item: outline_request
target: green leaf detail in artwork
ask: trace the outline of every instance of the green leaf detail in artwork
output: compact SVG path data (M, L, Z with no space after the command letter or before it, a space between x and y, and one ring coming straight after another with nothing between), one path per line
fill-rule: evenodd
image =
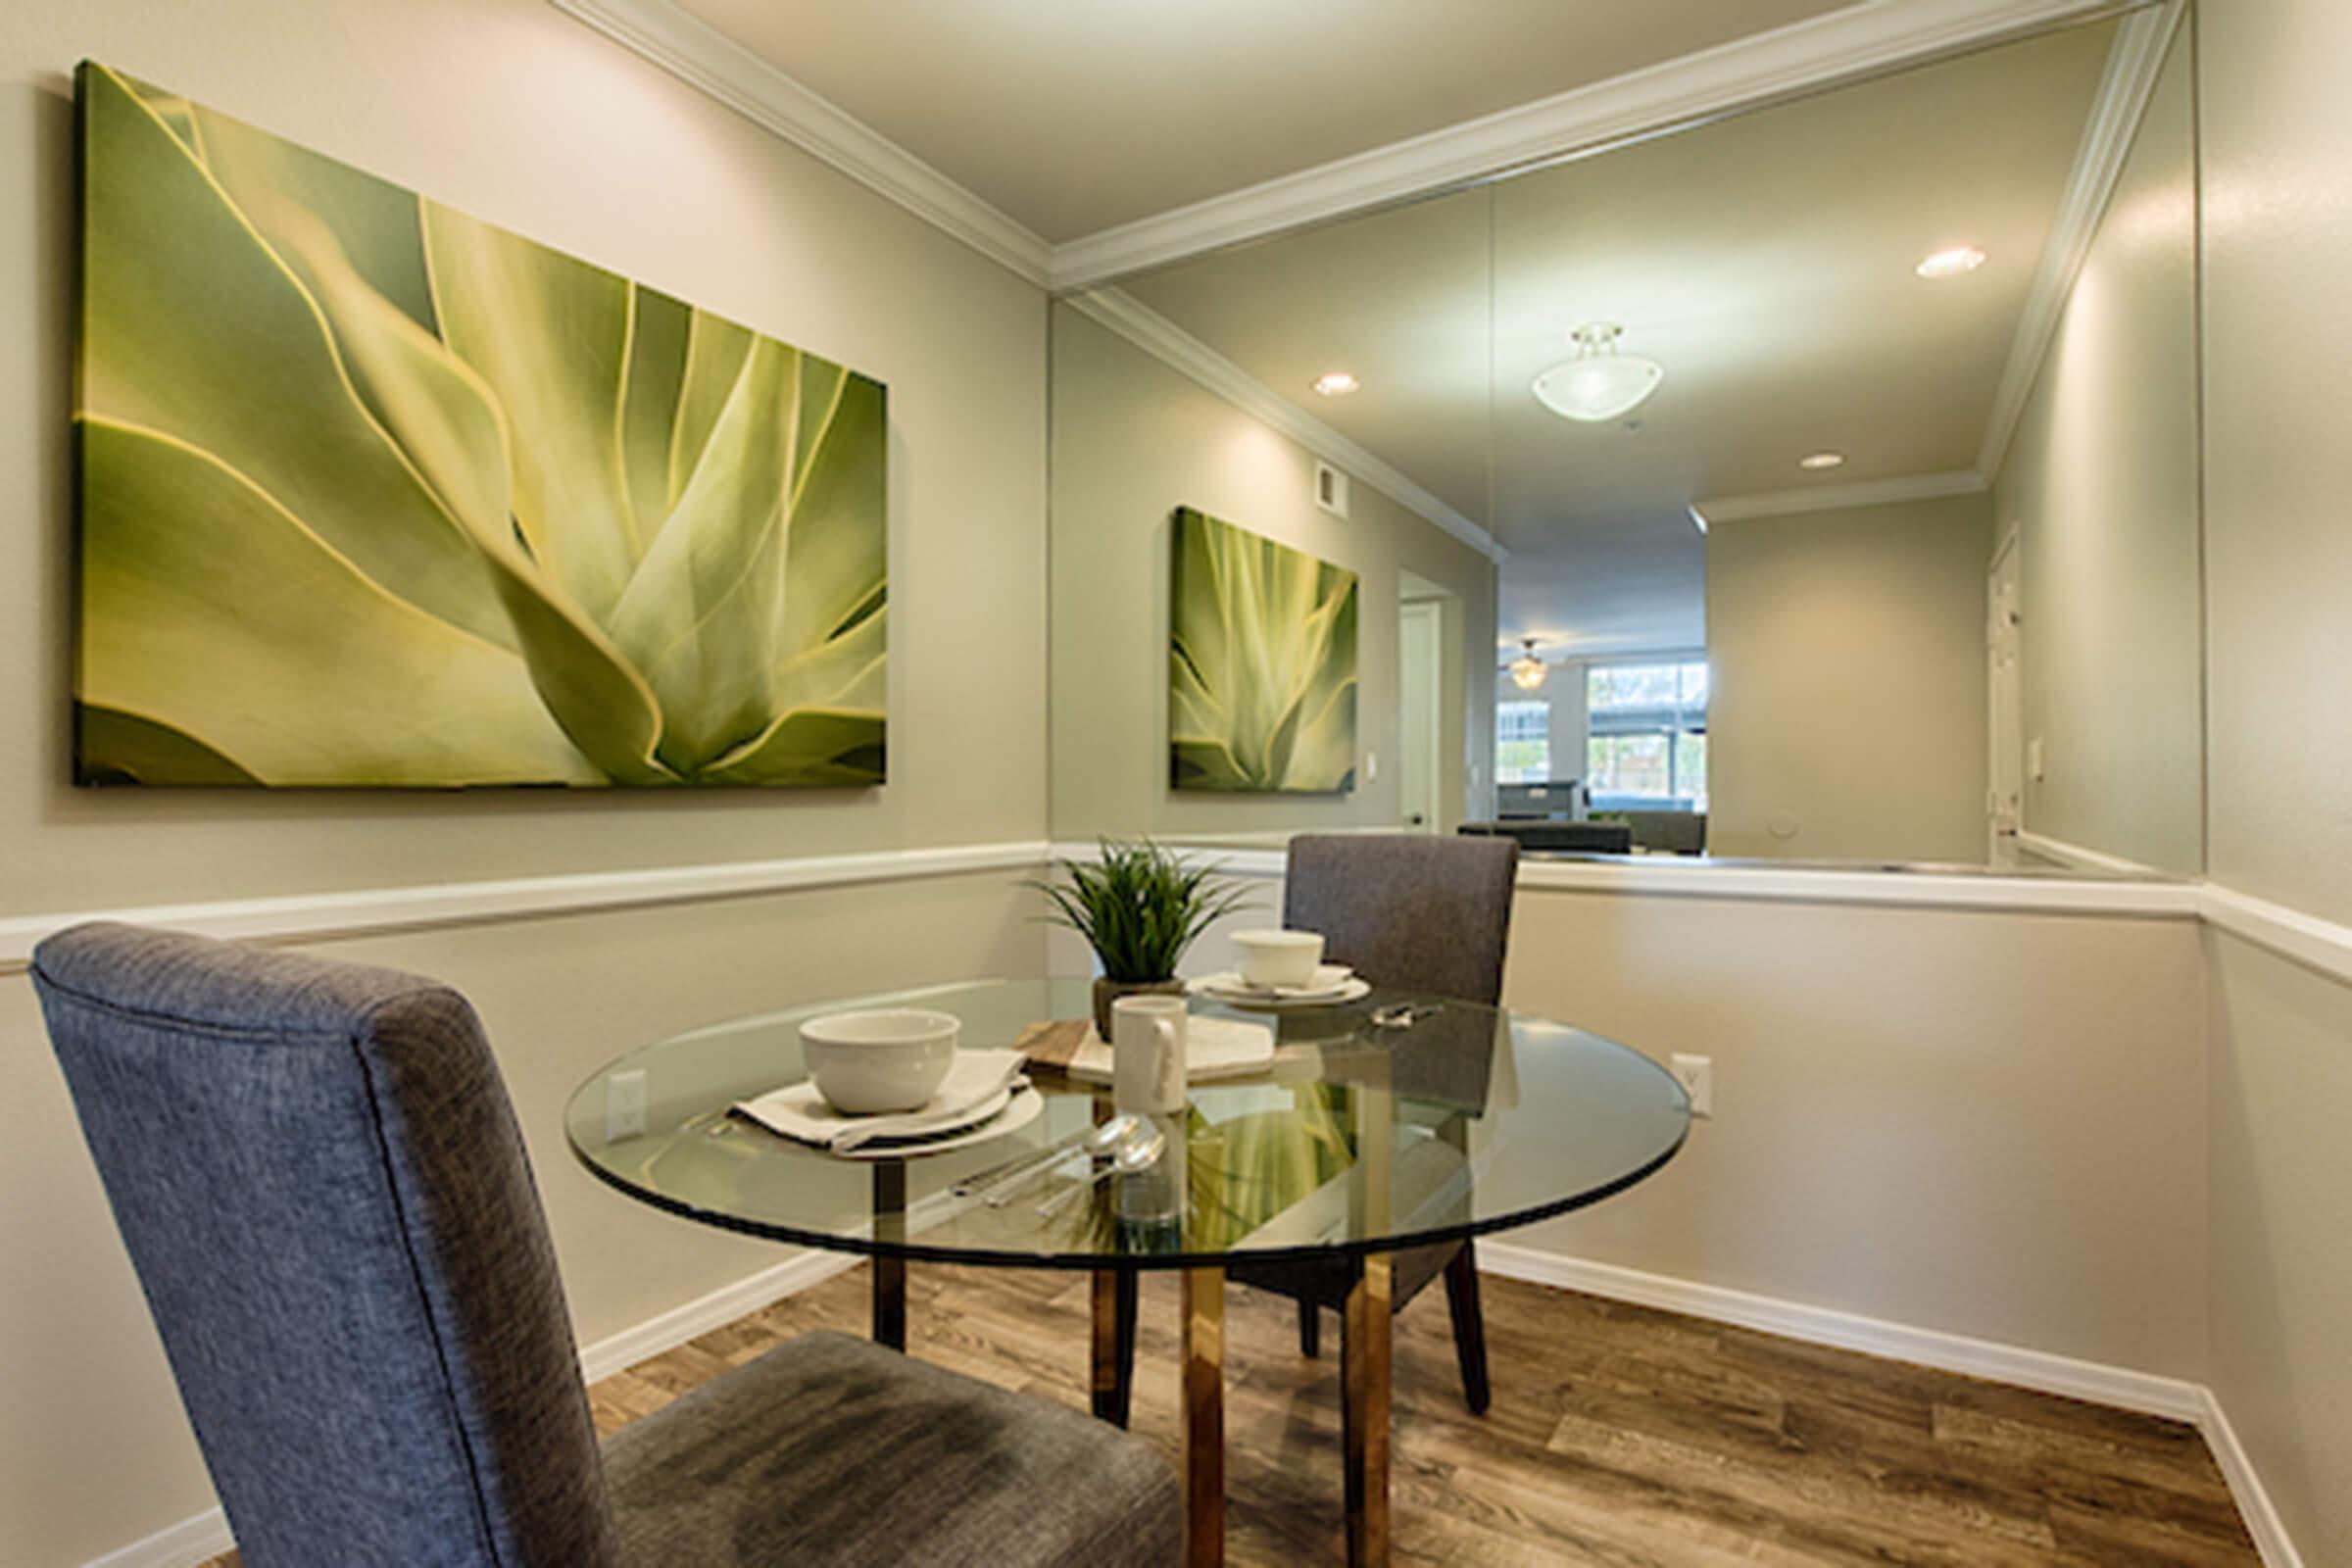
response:
M82 98L86 158L80 407L88 415L169 434L216 457L257 486L387 591L481 637L506 637L506 618L478 556L367 412L338 358L321 313L302 285L173 133L104 67L84 66Z
M1355 733L1357 582L1354 574L1186 508L1178 513L1170 665L1171 778L1178 788L1310 792L1342 790L1351 785Z
M200 785L256 785L262 782L220 754L165 724L108 709L79 704L76 710L76 760L78 781L93 784Z
M429 201L421 204L425 245L442 339L492 389L509 428L514 516L537 560L593 619L607 621L642 553L620 448L631 328L630 284L612 273Z
M264 783L285 786L602 781L550 717L521 660L387 593L255 485L220 461L170 436L89 418L82 424L84 596L79 700L172 729Z

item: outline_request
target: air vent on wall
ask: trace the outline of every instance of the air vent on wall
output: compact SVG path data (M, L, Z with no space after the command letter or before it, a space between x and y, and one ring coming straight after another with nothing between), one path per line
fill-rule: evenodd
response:
M1315 465L1314 489L1315 503L1321 510L1344 518L1349 514L1349 482L1347 474L1326 463L1319 461Z

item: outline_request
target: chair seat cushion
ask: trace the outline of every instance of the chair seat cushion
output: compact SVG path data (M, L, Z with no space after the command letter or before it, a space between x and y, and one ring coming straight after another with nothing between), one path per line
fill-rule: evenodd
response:
M1163 1564L1180 1559L1184 1531L1180 1490L1169 1466L1141 1441L1078 1412L990 1386L840 1334L818 1332L799 1337L625 1428L605 1444L605 1476L627 1568L757 1568L797 1565Z

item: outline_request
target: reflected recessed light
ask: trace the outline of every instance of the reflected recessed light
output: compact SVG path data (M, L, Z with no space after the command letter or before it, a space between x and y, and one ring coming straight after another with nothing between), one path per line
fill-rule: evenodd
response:
M1810 470L1824 470L1837 468L1844 465L1846 458L1841 452L1824 451L1808 455L1800 459L1798 466Z
M1914 270L1923 278L1937 279L1959 276L1975 270L1986 261L1986 253L1973 246L1960 246L1936 252L1922 260Z
M1359 389L1360 383L1355 376L1344 371L1332 371L1319 376L1313 383L1313 388L1317 393L1329 397L1347 395Z

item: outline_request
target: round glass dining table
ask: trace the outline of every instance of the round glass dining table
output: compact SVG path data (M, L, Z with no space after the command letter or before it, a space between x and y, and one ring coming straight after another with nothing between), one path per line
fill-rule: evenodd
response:
M1186 1483L1193 1562L1222 1560L1222 1328L1225 1268L1250 1262L1336 1265L1348 1270L1344 1384L1350 1419L1348 1536L1351 1562L1386 1561L1391 1261L1396 1251L1513 1228L1596 1202L1644 1179L1672 1159L1689 1132L1690 1102L1671 1074L1632 1049L1564 1024L1467 1003L1380 991L1345 1005L1248 1013L1194 996L1195 1030L1254 1022L1272 1033L1272 1054L1242 1076L1191 1083L1184 1110L1147 1118L1158 1136L1156 1156L1129 1171L1091 1156L1082 1141L1113 1114L1110 1088L1039 1069L996 1125L954 1150L834 1153L779 1136L731 1107L806 1076L798 1025L824 1012L910 1004L956 1015L964 1050L1011 1048L1036 1025L1090 1015L1089 980L992 980L840 1001L733 1019L646 1046L606 1065L577 1089L565 1112L569 1144L589 1171L632 1198L701 1223L788 1243L871 1256L875 1339L905 1348L906 1262L1092 1271L1096 1412L1123 1421L1136 1273L1160 1268L1182 1271Z

